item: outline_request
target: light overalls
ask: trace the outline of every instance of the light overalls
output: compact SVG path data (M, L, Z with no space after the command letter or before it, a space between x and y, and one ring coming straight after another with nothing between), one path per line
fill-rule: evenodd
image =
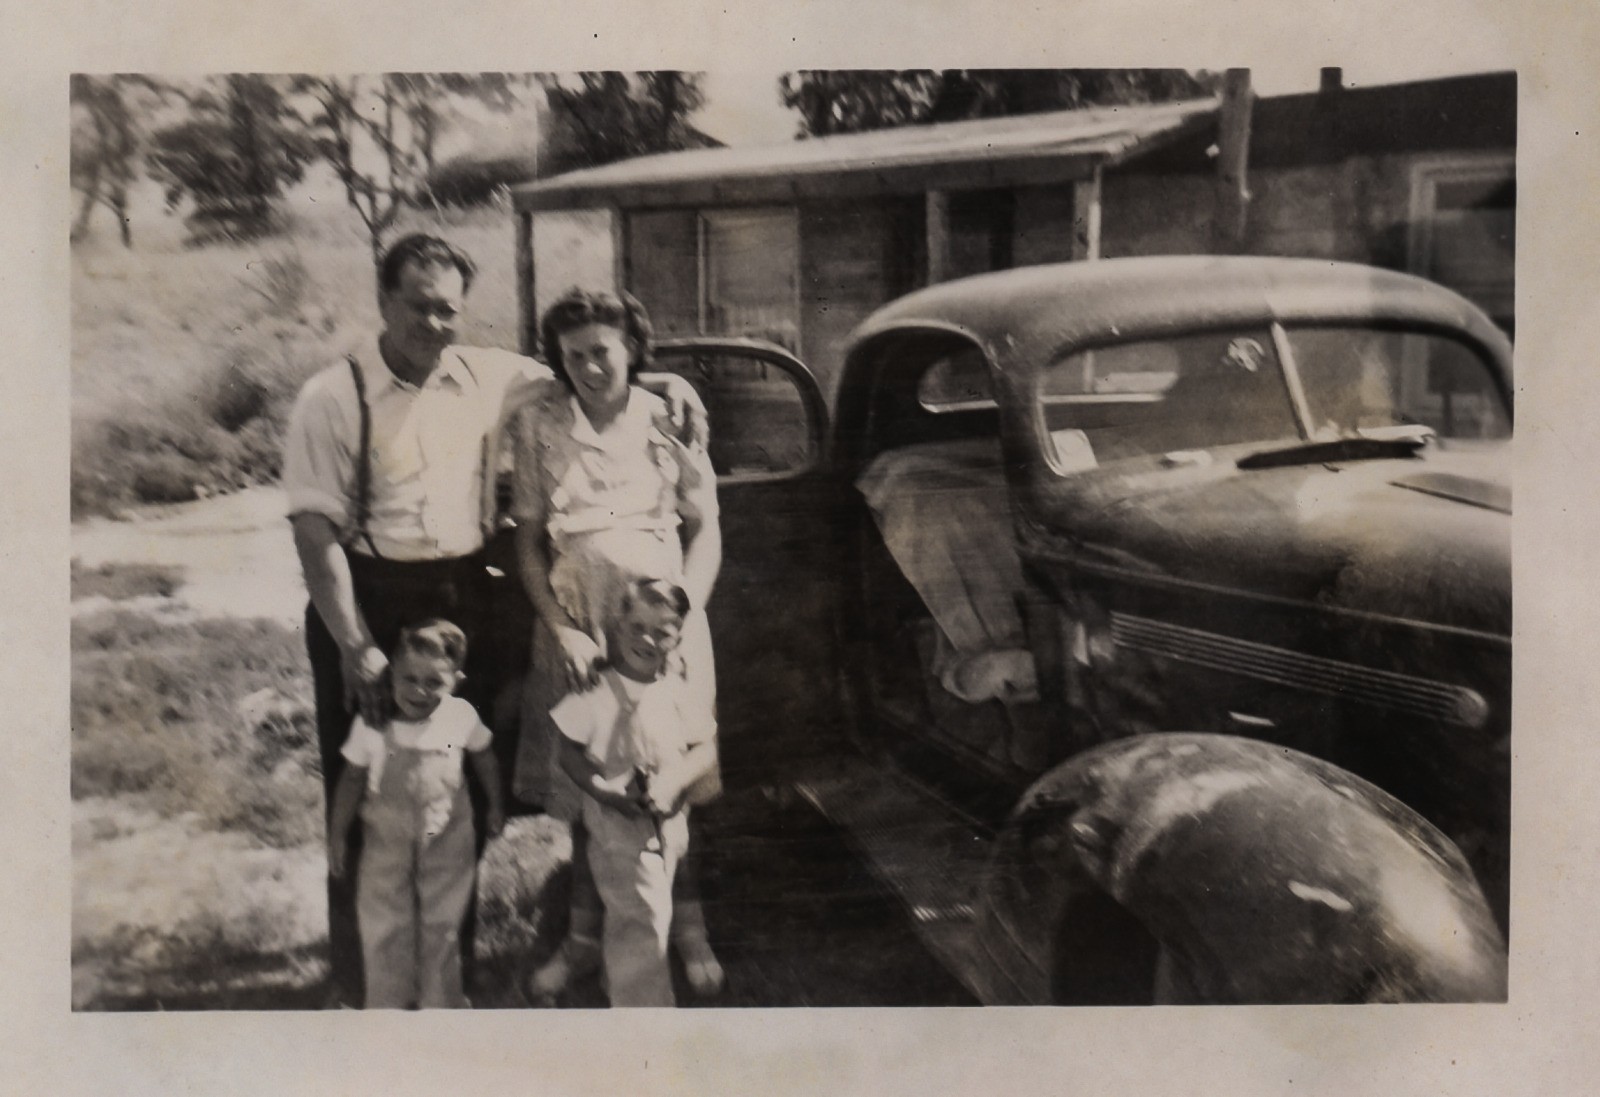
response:
M391 734L384 736L385 751L375 791L370 785L362 806L364 850L358 872L357 907L366 979L366 1007L372 1008L463 1008L470 1006L463 989L460 931L475 885L474 827L461 749L417 749L398 745ZM467 704L456 697L445 703Z

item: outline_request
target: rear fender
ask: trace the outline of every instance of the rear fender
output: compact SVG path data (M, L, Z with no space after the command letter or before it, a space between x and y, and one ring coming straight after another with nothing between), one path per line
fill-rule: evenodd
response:
M1123 739L1087 752L1047 774L1024 795L1001 835L980 905L980 932L990 954L1032 1000L1147 1001L1152 987L1166 1000L1224 1003L1434 1001L1504 1001L1507 975L1506 945L1464 858L1451 842L1413 811L1366 781L1315 758L1259 741L1210 734L1162 734Z

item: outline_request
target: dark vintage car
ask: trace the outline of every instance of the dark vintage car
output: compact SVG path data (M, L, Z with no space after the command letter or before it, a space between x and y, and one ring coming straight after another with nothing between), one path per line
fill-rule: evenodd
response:
M729 778L787 782L857 839L935 953L986 1003L1502 1000L1506 994L1510 761L1510 351L1506 339L1466 300L1415 277L1345 264L1283 259L1185 257L1115 260L1022 269L932 286L882 308L856 331L830 402L796 358L769 343L707 339L666 343L659 363L698 382L711 412L727 562L711 605Z

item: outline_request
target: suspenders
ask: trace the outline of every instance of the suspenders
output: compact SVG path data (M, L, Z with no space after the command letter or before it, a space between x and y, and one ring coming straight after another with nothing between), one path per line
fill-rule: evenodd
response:
M359 364L354 355L350 353L347 358L354 384L359 408L359 447L357 453L356 470L355 530L351 540L364 539L373 556L382 560L368 529L370 512L371 480L371 414L367 399L364 378Z

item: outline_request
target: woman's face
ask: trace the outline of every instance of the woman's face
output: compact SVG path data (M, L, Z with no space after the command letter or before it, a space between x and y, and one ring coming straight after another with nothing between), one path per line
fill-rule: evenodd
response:
M559 339L563 368L585 413L614 410L626 400L632 354L630 342L622 331L608 324L591 324L560 334Z

